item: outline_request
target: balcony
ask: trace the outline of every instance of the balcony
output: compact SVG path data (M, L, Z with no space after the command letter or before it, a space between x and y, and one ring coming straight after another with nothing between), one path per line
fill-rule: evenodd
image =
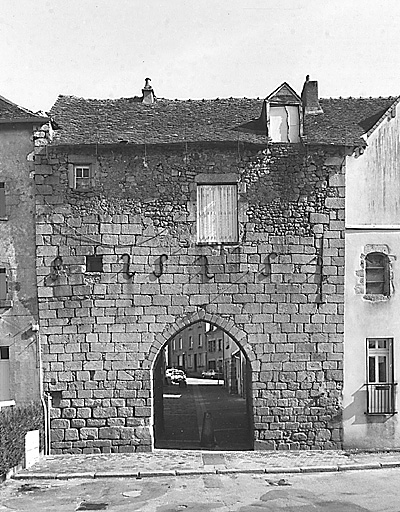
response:
M375 383L371 384L365 384L367 391L367 410L366 414L371 415L386 415L395 414L395 387L398 383Z

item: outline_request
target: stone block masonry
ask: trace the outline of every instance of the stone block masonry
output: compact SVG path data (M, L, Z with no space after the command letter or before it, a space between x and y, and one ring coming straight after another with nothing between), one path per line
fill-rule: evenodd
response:
M251 406L256 444L271 449L324 449L341 447L341 397L343 381L344 221L343 150L333 147L274 144L267 145L170 145L143 147L133 145L72 147L50 146L36 155L37 213L37 265L41 335L46 392L54 394L51 425L53 453L87 453L152 450L154 412L153 365L163 345L182 328L203 319L221 327L241 347L251 367ZM200 245L196 243L196 175L234 173L238 182L239 242L232 245ZM92 189L82 192L70 188L68 176L71 154L76 164L90 157L96 160ZM89 272L86 260L91 256L102 256L102 272ZM208 263L207 277L203 268L205 255Z

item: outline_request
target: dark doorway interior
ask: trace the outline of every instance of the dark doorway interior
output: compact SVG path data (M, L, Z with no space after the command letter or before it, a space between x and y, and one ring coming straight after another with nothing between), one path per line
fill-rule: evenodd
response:
M219 329L214 328L204 322L199 322L187 328L172 339L160 353L157 359L154 370L154 431L156 448L182 449L253 450L252 431L251 380L250 366L246 358L234 341Z

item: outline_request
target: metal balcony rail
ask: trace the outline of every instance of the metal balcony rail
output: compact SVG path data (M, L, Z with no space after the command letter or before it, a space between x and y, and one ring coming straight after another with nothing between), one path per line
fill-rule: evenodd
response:
M364 385L367 387L367 414L395 414L395 388L397 383L372 383Z

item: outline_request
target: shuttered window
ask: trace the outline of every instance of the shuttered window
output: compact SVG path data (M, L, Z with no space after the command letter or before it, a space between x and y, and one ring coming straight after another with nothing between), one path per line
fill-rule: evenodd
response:
M213 184L211 185L197 185L197 241L200 243L232 243L237 242L238 238L237 192L237 184Z
M9 346L1 346L0 349L0 401L11 400L10 387L10 365Z
M3 218L3 220L6 216L6 209L5 190L5 186L4 182L0 182L0 218Z
M0 300L4 301L5 300L7 299L7 278L6 269L4 268L0 268Z

